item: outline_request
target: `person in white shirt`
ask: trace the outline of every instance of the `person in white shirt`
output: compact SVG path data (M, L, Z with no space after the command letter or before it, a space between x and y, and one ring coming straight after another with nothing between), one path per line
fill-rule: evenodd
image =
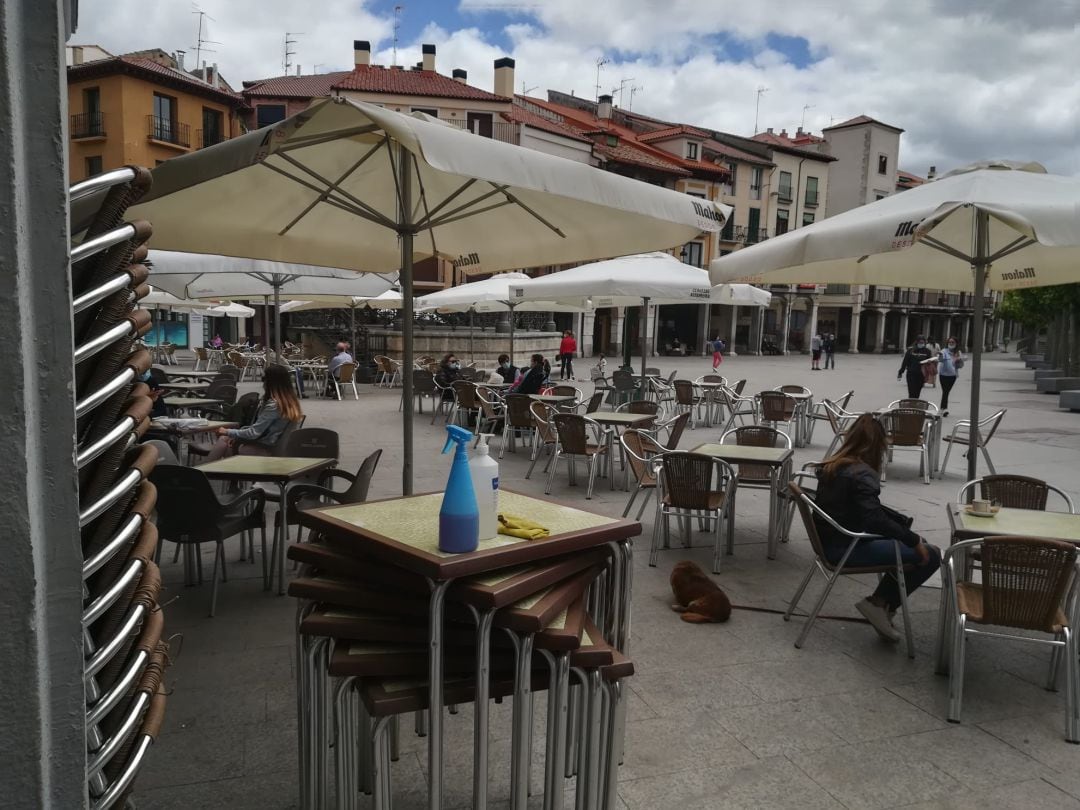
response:
M337 343L336 349L336 353L330 360L328 364L328 373L336 378L339 376L339 370L342 365L355 362L352 356L348 351L347 343Z

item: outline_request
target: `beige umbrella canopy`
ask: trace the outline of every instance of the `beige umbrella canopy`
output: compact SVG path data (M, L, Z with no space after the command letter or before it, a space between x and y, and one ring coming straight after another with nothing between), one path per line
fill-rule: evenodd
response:
M412 368L413 261L434 256L450 259L468 272L489 272L538 265L571 263L611 255L614 246L631 251L667 249L724 226L725 214L716 204L566 160L359 102L329 98L277 124L161 164L153 172L153 190L128 214L152 221L156 249L188 251L379 272L402 271L404 368ZM412 374L404 374L403 491L412 491Z
M985 289L1004 290L1080 282L1080 178L1049 175L1040 164L998 162L983 162L950 173L934 181L716 259L709 266L713 282L822 283L876 284L974 291L974 339L972 349L971 421L978 424ZM968 455L968 479L976 478L977 432L973 430Z

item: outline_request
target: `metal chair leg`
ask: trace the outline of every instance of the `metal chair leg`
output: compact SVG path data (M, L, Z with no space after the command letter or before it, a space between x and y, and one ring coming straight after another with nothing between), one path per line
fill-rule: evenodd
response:
M802 630L794 645L797 648L801 648L806 638L835 583L839 576L839 572L835 572L827 576L827 580L823 590L810 613Z
M949 698L947 718L950 722L959 723L962 703L966 633L966 616L961 614L956 618L952 648L952 660L950 669Z

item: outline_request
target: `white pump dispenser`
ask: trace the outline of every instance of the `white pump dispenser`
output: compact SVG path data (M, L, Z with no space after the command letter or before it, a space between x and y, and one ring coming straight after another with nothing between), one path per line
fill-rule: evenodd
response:
M499 466L496 460L490 456L488 441L494 434L480 434L474 453L469 463L469 469L476 497L479 514L479 540L493 539L498 533L498 508Z

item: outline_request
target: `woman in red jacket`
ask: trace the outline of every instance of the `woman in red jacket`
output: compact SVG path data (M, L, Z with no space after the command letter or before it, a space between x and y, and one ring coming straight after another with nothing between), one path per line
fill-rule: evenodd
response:
M577 344L572 331L565 331L561 341L559 351L561 363L560 379L567 379L574 380L572 363L574 355L577 350Z

